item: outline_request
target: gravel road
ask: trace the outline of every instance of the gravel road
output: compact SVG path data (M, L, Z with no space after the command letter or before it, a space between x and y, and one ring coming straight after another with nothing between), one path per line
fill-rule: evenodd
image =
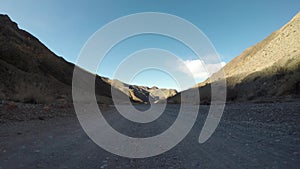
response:
M131 159L118 156L110 153L97 146L85 133L81 127L75 115L71 113L68 115L56 116L61 111L67 109L63 107L55 109L49 107L42 109L37 105L39 111L46 111L55 115L39 118L18 118L17 122L14 118L7 119L9 111L17 117L23 105L17 105L17 108L13 110L4 110L4 106L0 106L2 113L0 127L0 169L27 168L31 169L36 168L88 168L108 168L113 169L117 168L124 169L128 168L132 169L137 168L141 169L152 168L186 168L190 169L195 168L228 168L232 169L251 168L275 168L279 168L298 169L300 165L300 104L298 100L293 102L254 104L255 103L232 104L227 104L220 123L215 132L209 140L203 144L198 143L199 134L203 126L209 107L210 106L201 106L196 123L185 139L172 149L160 155L143 159ZM117 130L129 136L136 137L149 137L160 133L165 130L174 122L179 105L169 105L163 115L153 122L145 124L132 123L117 113L114 107L105 108L104 116L109 123ZM137 109L146 109L148 105L138 105ZM34 105L29 111L35 111Z

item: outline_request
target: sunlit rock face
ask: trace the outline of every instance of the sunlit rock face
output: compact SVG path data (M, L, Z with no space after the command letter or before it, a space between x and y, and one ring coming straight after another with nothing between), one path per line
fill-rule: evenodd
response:
M270 35L267 38L253 46L247 49L227 64L219 71L203 82L194 87L199 89L202 103L208 103L210 100L210 86L214 83L218 83L219 78L217 78L220 73L224 73L227 84L227 100L230 101L268 100L273 101L300 97L300 12L294 18L281 28ZM169 99L169 102L180 102L180 95L176 95L175 97Z

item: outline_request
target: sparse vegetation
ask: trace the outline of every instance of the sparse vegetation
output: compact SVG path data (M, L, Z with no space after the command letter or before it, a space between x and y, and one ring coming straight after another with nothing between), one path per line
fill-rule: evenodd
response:
M300 13L295 18L290 21L287 25L272 34L264 40L253 46L247 49L240 55L235 58L224 67L221 71L224 71L227 84L227 101L242 101L272 99L277 100L279 99L300 97L299 91L300 75L300 52L296 49L300 49L300 32L295 30L300 30L300 21L299 19ZM207 98L202 100L206 100L210 97L210 93L207 92L209 84L214 83L220 79L215 76L218 72L204 82L199 84L197 87L199 88L201 97ZM169 100L177 100L172 98Z

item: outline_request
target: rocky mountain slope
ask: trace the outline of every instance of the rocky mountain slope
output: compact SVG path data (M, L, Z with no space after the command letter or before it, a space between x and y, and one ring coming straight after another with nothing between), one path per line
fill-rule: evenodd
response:
M121 91L125 94L129 96L133 101L146 103L147 102L158 102L164 100L177 94L177 91L174 89L161 89L155 86L151 87L132 85L127 84L115 79L113 80L106 78L101 78L108 83Z
M69 102L72 100L71 93L72 77L74 66L52 52L36 38L27 32L18 28L17 24L11 21L7 15L0 15L0 76L1 80L0 87L0 100L10 100L23 102L38 103L65 102ZM98 76L96 79L96 94L98 98L101 98L100 103L111 103L111 97L110 93L111 87Z
M0 87L0 100L9 100L22 102L37 103L68 102L72 102L72 77L74 68L74 64L68 62L63 59L52 52L36 38L26 31L19 29L16 23L12 21L7 15L0 15ZM130 101L141 102L148 102L149 92L145 87L133 86L130 85L130 94L124 92L124 85L118 89L118 86L112 87L108 79L96 75L95 86L95 91L97 99L99 103L112 104L111 89L117 92L120 98L130 97ZM93 75L83 70L81 71L87 76L93 76Z
M200 92L202 102L209 102L210 98L210 87L212 83L218 83L218 79L217 76L223 71L225 74L227 85L227 100L236 101L259 100L264 100L268 99L272 100L277 99L299 97L300 95L300 12L294 18L280 29L276 31L259 43L247 49L241 54L235 58L225 66L218 72L217 72L205 81L196 86ZM175 97L170 99L170 102L176 102L180 101L180 94Z

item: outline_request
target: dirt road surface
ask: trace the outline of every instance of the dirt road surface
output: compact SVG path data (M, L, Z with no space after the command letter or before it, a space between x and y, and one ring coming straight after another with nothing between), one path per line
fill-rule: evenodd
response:
M203 169L208 168L228 168L232 169L251 168L279 169L283 168L292 169L298 169L300 165L300 102L296 102L253 104L254 103L234 104L227 104L223 116L219 125L215 132L209 140L203 144L198 143L199 134L203 126L209 107L210 106L201 106L196 123L185 139L172 149L160 155L143 159L131 159L118 156L110 153L97 146L87 135L81 127L75 115L59 117L42 118L20 121L7 121L0 123L0 169L27 168L31 169L36 168L51 168L55 169L72 168L87 168L132 169L137 168L141 169L152 168L186 168L190 169L195 168ZM103 113L107 121L117 130L129 136L136 137L149 137L160 133L167 129L174 121L177 116L176 112L180 105L169 105L163 115L153 122L148 124L131 123L115 111L113 107L109 108ZM148 105L138 105L137 109L146 109Z

